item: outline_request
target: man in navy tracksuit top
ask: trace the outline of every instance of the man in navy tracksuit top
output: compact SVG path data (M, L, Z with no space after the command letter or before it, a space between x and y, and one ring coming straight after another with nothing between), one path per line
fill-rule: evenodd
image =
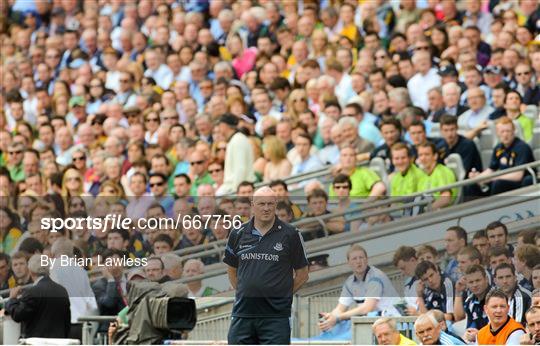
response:
M223 260L227 264L230 282L236 290L236 294L228 337L228 344L290 344L290 319L293 294L308 280L308 264L301 234L296 228L280 220L275 216L277 201L275 193L268 187L264 187L255 192L252 203L253 218L239 228L231 231Z

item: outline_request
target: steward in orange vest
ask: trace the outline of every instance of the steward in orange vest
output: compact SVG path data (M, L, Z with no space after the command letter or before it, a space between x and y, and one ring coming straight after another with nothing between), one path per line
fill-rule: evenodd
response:
M525 334L525 330L523 326L508 315L509 307L506 295L499 289L491 290L486 297L484 309L489 319L489 323L478 331L477 340L478 345L519 345L520 337Z

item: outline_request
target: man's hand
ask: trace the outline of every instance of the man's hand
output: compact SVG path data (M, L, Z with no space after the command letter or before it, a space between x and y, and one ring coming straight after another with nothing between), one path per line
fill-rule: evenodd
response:
M461 294L464 290L465 292L466 287L465 278L462 276L456 283L455 287L456 295L459 294Z
M17 298L20 293L22 289L22 287L21 286L17 286L15 287L10 289L9 299L13 299Z
M478 333L478 329L474 328L467 328L464 334L464 338L466 342L472 343L476 342L476 337Z
M531 333L528 326L527 328L526 326L526 333L521 336L520 339L520 345L534 345L535 343L535 339L534 334Z
M476 177L482 172L478 172L475 168L472 168L468 175L469 178L471 179Z
M323 317L324 321L318 323L319 327L322 331L327 331L334 327L337 321L335 316L333 314L329 313L321 313L322 317Z
M409 316L413 316L418 315L418 310L415 308L411 306L408 306L405 310L406 315Z
M417 297L422 298L423 298L424 286L424 284L420 279L417 285L416 290Z
M104 266L101 271L103 276L108 280L114 280L114 278L112 274L110 272L107 266Z

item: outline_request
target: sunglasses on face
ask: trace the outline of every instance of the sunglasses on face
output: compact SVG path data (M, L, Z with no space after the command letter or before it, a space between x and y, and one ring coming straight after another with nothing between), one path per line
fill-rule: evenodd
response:
M66 181L70 182L68 181L80 181L80 177L68 177L67 176Z
M530 71L526 71L524 72L520 72L516 73L517 76L528 75L530 74Z
M86 159L86 157L84 156L80 156L82 157L73 157L73 161L85 161Z
M158 182L160 183L151 183L148 185L152 188L153 187L159 186L163 186L164 183L162 182Z

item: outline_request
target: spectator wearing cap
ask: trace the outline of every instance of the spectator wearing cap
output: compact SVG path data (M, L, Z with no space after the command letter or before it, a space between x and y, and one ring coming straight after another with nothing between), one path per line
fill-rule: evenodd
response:
M428 91L432 88L441 85L441 81L436 69L432 68L431 55L428 51L417 51L413 56L412 60L416 73L409 81L407 85L411 99L414 105L420 107L426 111L427 111L429 106L428 101Z
M498 66L497 66L492 65L485 67L483 71L483 77L485 85L491 89L491 91L499 84L503 82L502 73L502 69ZM492 100L490 100L491 104Z
M473 87L467 91L467 98L470 109L462 114L458 119L458 125L461 129L466 130L465 137L472 139L480 135L481 132L487 128L488 124L487 122L490 114L495 110L492 107L488 105L485 93L483 89L479 87Z
M494 147L489 167L481 173L477 171L468 173L471 179L478 176L484 176L496 171L529 163L534 161L532 151L529 145L519 138L515 137L515 126L511 119L507 117L500 117L496 123L496 133L500 143ZM483 181L484 184L489 182L490 188L490 193L493 195L532 184L532 176L526 171L522 170L493 178L487 181Z
M255 181L255 175L253 169L254 157L251 143L247 137L242 133L236 130L238 123L238 118L231 114L227 113L220 118L217 127L221 136L227 140L227 145L225 161L224 176L224 182L216 192L216 195L223 195L233 193L240 182L245 181Z
M81 124L85 122L87 117L86 110L86 101L83 96L74 96L69 100L69 104L70 112L66 116L66 118L71 127L75 129Z

